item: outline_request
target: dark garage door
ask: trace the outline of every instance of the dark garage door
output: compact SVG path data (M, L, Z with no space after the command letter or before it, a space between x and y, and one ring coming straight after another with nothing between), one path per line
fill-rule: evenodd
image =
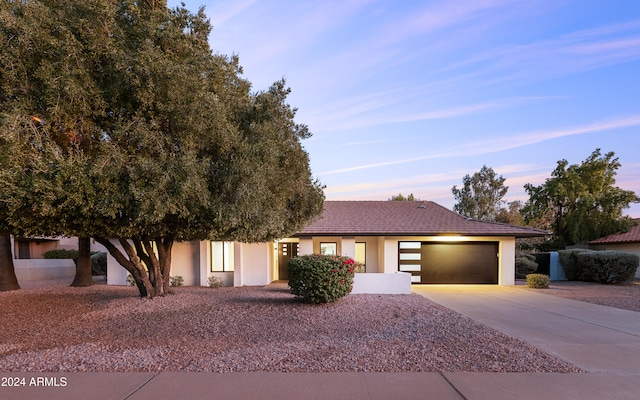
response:
M498 284L498 242L435 243L431 242L422 242L419 248L400 250L400 270L412 269L413 283L452 284ZM406 268L407 261L402 261L402 258L409 259L413 258L413 268ZM401 256L409 252L414 252L412 256Z

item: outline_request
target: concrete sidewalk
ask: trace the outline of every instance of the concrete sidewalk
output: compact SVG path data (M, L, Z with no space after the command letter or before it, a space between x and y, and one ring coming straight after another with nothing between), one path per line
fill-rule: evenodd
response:
M575 400L636 400L638 396L638 375L616 375L592 373L574 374L514 373L348 373L191 373L79 373L75 374L53 373L28 374L24 373L0 373L0 377L26 378L26 387L0 387L0 399L27 400L36 399L59 400L90 399L94 400L193 399L257 400L262 399L297 400L315 399L342 400L422 400L426 399L449 400L527 400L550 399ZM53 377L60 386L55 387L29 386L30 380L47 376L53 385Z
M426 285L412 288L415 292L486 325L514 337L519 338L544 351L590 372L633 374L640 374L640 313L552 296L513 287L469 285Z
M467 372L423 373L416 372L398 373L187 373L176 372L156 373L18 373L0 372L0 399L103 399L107 400L176 399L278 399L282 400L329 399L367 400L372 399L513 400L561 399L566 400L634 400L639 398L640 367L640 313L569 300L510 287L464 285L430 285L413 287L415 292L509 335L523 339L532 345L590 372L573 374L547 373L471 373Z

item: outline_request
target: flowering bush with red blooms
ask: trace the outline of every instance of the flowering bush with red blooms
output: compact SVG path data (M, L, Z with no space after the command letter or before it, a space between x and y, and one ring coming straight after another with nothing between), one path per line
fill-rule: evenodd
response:
M354 273L361 268L361 264L346 256L330 256L317 254L297 257L291 259L288 266L289 284L292 294L312 303L322 303L333 302L350 293L352 289Z

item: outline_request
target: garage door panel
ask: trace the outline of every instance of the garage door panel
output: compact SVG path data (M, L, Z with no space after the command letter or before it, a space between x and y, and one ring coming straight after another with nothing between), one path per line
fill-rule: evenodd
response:
M498 244L494 242L471 242L469 243L423 243L421 247L421 283L498 284Z

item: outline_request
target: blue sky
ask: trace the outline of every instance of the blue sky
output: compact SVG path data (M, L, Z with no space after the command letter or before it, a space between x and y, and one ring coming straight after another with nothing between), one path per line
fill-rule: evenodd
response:
M292 91L288 102L298 109L297 122L307 124L314 137L303 142L311 158L312 173L325 185L327 200L385 200L397 193L408 194L452 208L455 202L450 188L462 184L463 175L477 173L485 164L507 179L507 201L527 199L523 184L541 185L562 158L575 165L588 157L597 148L615 153L622 165L617 174L617 186L640 194L640 0L444 0L440 1L380 0L186 0L186 7L195 12L202 5L214 27L210 40L213 52L238 55L246 77L257 91L284 77ZM640 218L640 204L626 210L625 214Z

